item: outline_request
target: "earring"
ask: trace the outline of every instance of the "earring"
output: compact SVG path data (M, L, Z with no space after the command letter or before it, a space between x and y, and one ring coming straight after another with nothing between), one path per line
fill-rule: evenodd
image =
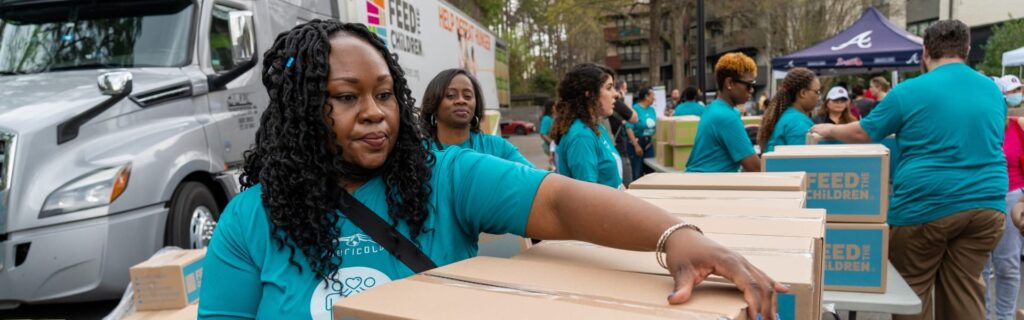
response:
M473 119L475 123L472 124L473 127L478 127L480 122L479 121L479 117L475 116L474 115L474 119Z
M431 122L435 127L437 124L435 115L431 114L430 119L431 117Z

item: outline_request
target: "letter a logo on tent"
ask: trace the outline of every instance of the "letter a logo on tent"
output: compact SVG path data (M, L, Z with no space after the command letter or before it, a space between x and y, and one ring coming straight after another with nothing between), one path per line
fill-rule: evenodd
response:
M920 64L920 59L919 61L918 53L914 53L908 60L907 63L908 65L919 64Z
M831 47L831 51L838 51L846 48L852 45L856 45L860 48L864 49L869 48L872 46L870 35L874 30L870 30L862 33L854 37L848 41L840 45Z

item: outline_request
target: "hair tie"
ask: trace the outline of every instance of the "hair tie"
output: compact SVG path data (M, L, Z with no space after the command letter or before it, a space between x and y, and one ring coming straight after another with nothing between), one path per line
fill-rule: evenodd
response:
M290 56L287 61L286 64L286 69L289 68L291 68L294 62L294 57L292 56Z

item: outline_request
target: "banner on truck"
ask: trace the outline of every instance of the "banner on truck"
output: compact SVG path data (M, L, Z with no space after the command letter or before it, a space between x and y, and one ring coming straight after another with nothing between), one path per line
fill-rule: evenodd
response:
M363 0L366 6L356 10L356 21L367 25L371 31L381 37L392 51L398 55L398 60L404 71L414 98L419 102L429 81L441 71L452 68L464 68L475 76L480 84L485 108L494 109L499 107L495 70L495 35L456 9L440 1L384 0Z

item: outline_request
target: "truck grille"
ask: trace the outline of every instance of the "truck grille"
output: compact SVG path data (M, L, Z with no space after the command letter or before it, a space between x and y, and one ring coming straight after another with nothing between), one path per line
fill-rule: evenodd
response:
M14 135L6 133L0 132L0 191L5 191L9 189L12 170L12 164L14 157L13 153L14 145Z

